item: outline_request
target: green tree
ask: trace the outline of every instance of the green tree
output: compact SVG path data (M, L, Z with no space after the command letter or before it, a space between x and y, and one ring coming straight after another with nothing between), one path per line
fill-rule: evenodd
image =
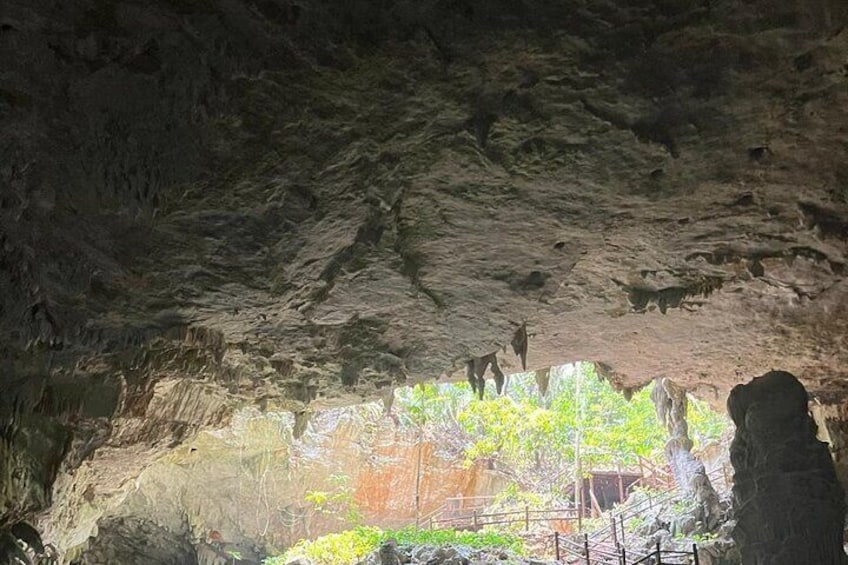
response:
M617 466L635 467L640 457L662 462L667 432L656 420L650 394L652 385L634 393L629 401L598 376L592 363L579 363L552 368L549 389L545 397L540 396L534 373L511 375L506 393L502 397L489 393L484 400L477 400L467 385L429 384L398 391L395 403L401 425L420 426L440 442L452 442L464 455L468 463L484 459L497 461L499 470L511 476L515 482L530 490L550 492L565 489L574 466L576 435L579 429L583 469ZM702 442L717 438L727 426L727 419L692 398L692 416L690 420L694 436ZM576 397L575 379L580 379L580 403Z

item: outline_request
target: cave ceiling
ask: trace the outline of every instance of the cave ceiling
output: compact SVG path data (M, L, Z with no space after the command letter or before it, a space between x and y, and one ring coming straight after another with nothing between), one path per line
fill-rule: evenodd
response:
M848 282L845 277L848 230L848 7L839 0L780 1L612 0L512 1L128 0L9 0L0 7L0 376L8 458L21 468L17 486L0 493L6 515L44 506L50 495L33 488L25 501L16 494L76 467L96 450L116 469L129 469L207 426L223 425L237 404L305 411L381 396L394 387L435 378L461 380L467 360L495 352L505 373L522 368L510 344L526 323L529 369L578 360L594 361L617 387L637 387L662 374L719 403L732 386L775 367L792 372L825 401L841 399L848 384Z

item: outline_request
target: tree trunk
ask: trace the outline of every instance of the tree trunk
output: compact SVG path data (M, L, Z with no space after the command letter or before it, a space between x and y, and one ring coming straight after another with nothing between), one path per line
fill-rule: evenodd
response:
M582 371L578 370L574 372L575 386L575 401L577 408L577 414L575 430L575 461L574 494L574 504L577 509L580 516L582 517L583 507L583 474L581 454L582 412L580 392L580 387L582 375Z
M685 391L666 378L657 378L652 396L658 419L668 428L669 438L665 448L665 454L672 471L676 483L683 493L699 502L695 517L701 524L701 530L705 532L711 531L718 526L721 510L718 496L707 475L703 463L691 453L693 444L688 432L687 414L688 400Z

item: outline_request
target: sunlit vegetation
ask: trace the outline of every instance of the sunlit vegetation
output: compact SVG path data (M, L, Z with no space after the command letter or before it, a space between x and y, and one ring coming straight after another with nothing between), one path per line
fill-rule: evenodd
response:
M420 441L428 440L457 461L470 465L482 462L508 478L507 485L488 505L487 512L505 512L531 508L561 508L572 503L575 476L592 470L637 469L641 458L661 465L668 432L657 419L651 396L653 384L633 393L628 400L597 375L591 362L552 368L547 393L542 395L533 372L510 376L504 395L496 395L490 382L484 400L478 400L467 384L427 384L397 390L391 412L397 426L417 436ZM310 490L305 497L317 513L334 516L351 529L312 540L302 540L282 555L266 560L266 565L280 565L299 558L318 565L345 565L358 562L390 538L401 544L457 544L475 548L502 548L522 553L522 539L507 532L512 526L505 526L503 532L417 529L388 530L364 526L345 475L335 475L327 491ZM719 438L728 426L728 420L699 401L690 398L688 413L690 435L698 446ZM526 527L522 522L511 529L518 531Z
M313 505L314 512L326 515L333 515L348 525L357 525L361 523L363 517L353 500L353 489L350 485L349 476L342 474L335 474L330 477L331 490L308 490L304 499Z
M542 397L532 373L511 376L504 396L496 396L492 386L483 401L476 400L467 384L428 384L400 390L396 393L395 410L401 425L420 428L447 444L463 456L468 464L481 460L495 461L499 470L511 476L526 489L538 492L554 492L568 484L567 478L575 462L578 432L583 469L636 468L639 457L659 462L663 461L663 449L667 440L666 429L657 421L651 395L652 384L634 393L629 401L596 375L593 364L581 363L552 369L548 393ZM705 403L690 398L689 420L690 432L697 445L717 439L727 427L727 418L712 411Z
M317 565L347 565L357 562L379 547L382 542L393 538L398 544L462 545L475 549L491 548L496 549L507 549L519 554L524 552L523 541L518 537L509 534L486 531L477 532L446 530L421 530L413 528L407 528L399 530L385 530L374 527L359 527L339 533L326 535L313 540L302 540L283 554L265 560L265 565L282 565L296 559L306 559Z

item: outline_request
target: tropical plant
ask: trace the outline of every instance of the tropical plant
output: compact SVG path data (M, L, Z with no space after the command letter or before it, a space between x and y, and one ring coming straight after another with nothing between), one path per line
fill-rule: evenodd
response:
M393 538L398 544L429 545L461 545L476 549L489 548L507 549L520 554L524 551L522 539L516 536L486 530L478 532L447 530L422 530L411 528L396 530L384 530L374 527L359 527L339 533L326 535L313 540L302 540L281 555L266 559L263 565L282 565L297 559L306 559L317 565L349 565L360 560L379 547L382 542Z
M422 427L425 434L460 447L467 464L482 460L495 460L501 471L509 475L526 490L553 492L564 487L572 476L579 436L583 469L635 465L639 457L661 460L667 438L665 429L656 420L650 394L652 385L634 393L629 401L597 375L592 362L552 368L548 391L545 397L539 394L534 373L511 375L506 394L497 397L490 391L484 400L477 400L467 385L422 385L398 391L395 404L397 416L402 425ZM726 418L714 412L705 404L691 398L690 423L693 437L703 442L718 438L729 422Z
M333 489L328 491L320 490L307 490L304 499L314 505L314 513L333 515L348 524L354 525L360 523L363 517L353 499L353 489L349 484L349 476L341 474L333 474L329 479Z

